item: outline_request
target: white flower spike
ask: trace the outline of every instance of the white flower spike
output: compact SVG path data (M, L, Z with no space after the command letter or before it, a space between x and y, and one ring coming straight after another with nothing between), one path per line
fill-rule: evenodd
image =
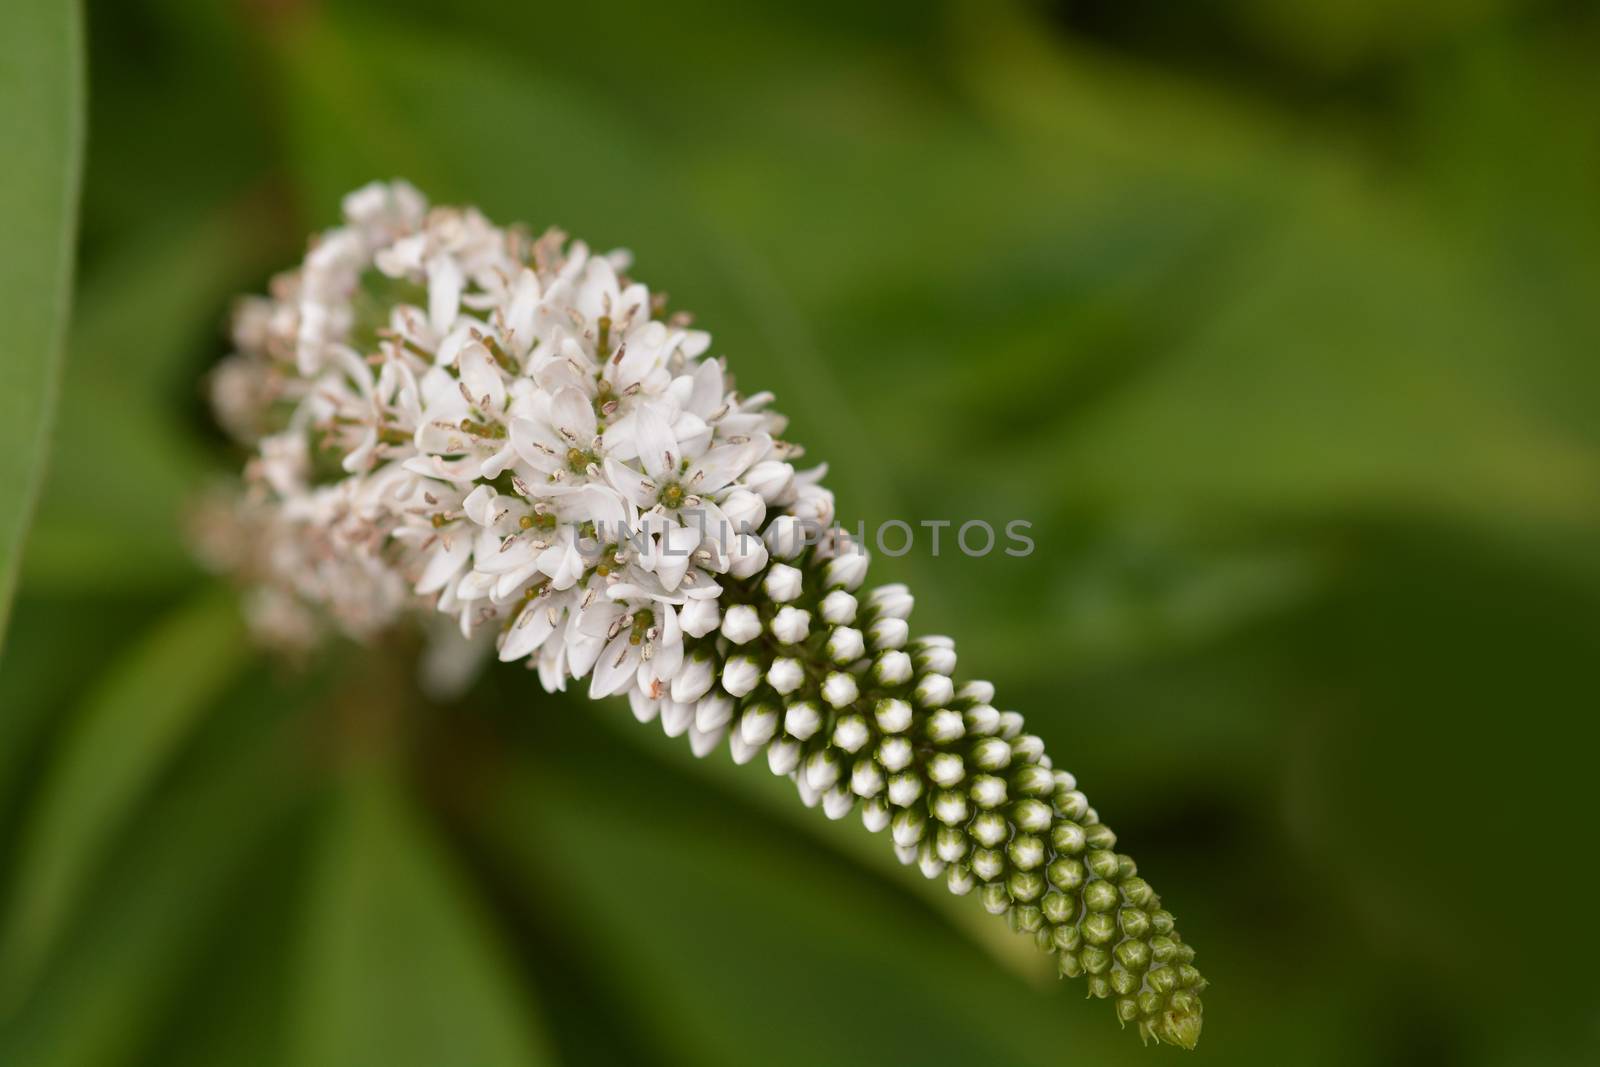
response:
M740 764L764 751L771 771L794 779L803 801L838 819L859 808L869 830L889 829L899 857L962 894L979 887L982 905L1027 934L1148 1038L1193 1048L1202 1029L1201 977L1169 914L1066 772L1056 769L1015 713L996 711L988 682L955 683L956 651L950 639L910 637L911 593L898 584L860 592L868 560L851 538L834 528L834 503L816 471L798 471L769 396L738 393L720 360L706 358L711 339L628 274L628 255L494 225L473 208L430 207L418 190L401 182L368 185L344 199L344 224L315 238L303 264L239 306L232 354L211 380L219 421L251 450L244 491L206 543L251 586L245 607L264 638L303 647L329 626L363 638L409 614L443 612L463 637L535 669L547 690L584 678L592 696L626 696L636 718L687 740L702 757L725 742Z

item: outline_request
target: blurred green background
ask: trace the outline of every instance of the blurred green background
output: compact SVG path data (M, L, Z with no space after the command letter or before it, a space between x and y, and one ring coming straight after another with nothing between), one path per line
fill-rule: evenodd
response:
M460 701L429 704L412 684L416 634L287 666L250 650L231 593L191 563L182 532L184 502L240 464L211 424L196 381L222 353L229 300L295 260L346 190L375 177L407 176L436 199L634 249L640 275L699 316L747 389L772 388L851 518L1032 520L1034 556L880 558L873 577L913 583L921 629L959 637L965 675L992 678L1078 779L1176 914L1212 985L1200 1060L1231 1064L1580 1064L1600 1060L1600 981L1590 903L1600 650L1600 17L1591 4L1503 0L1120 3L507 4L493 0L102 2L87 8L87 135L73 307L52 444L0 665L0 1065L1111 1064L1182 1054L1148 1049L978 906L895 866L887 842L803 808L762 769L690 757L618 705L546 697L524 671L496 668ZM18 0L42 38L8 45L8 122L72 98L71 5ZM71 189L60 118L9 153L12 253L50 212L12 188ZM21 381L38 345L3 354ZM40 405L10 384L17 420ZM14 288L11 322L39 304Z

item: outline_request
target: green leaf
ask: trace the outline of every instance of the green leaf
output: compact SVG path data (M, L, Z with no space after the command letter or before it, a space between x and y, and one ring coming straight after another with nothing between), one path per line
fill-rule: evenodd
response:
M47 593L162 588L192 577L195 569L179 530L180 513L213 474L192 432L172 415L174 406L197 396L196 372L224 350L222 319L230 297L268 266L252 227L251 203L245 202L192 209L177 218L169 214L130 229L84 273L77 300L58 422L58 437L73 444L53 458L23 565L23 583L30 591ZM117 477L104 477L105 456L117 456ZM141 561L137 568L127 565L131 554Z
M0 129L5 131L8 163L0 169L0 216L7 236L0 244L0 321L5 322L5 347L0 352L0 639L4 634L20 551L41 477L55 400L70 289L82 135L83 85L79 4L60 0L11 0L0 11Z
M1025 980L1040 984L1053 983L1056 977L1052 959L969 901L950 894L942 881L925 879L915 867L900 864L884 840L867 832L857 820L833 821L799 803L793 783L732 762L721 749L706 758L696 758L682 739L668 739L655 727L642 727L616 703L608 701L581 711L595 717L626 744L633 745L695 777L728 789L753 809L816 840L843 857L853 860L924 903L997 963Z
M95 872L98 861L130 809L172 759L199 719L247 660L248 649L233 597L215 588L172 614L115 663L73 716L29 811L0 945L0 1008L15 1001L26 989Z
M541 735L539 758L514 760L494 784L474 821L475 834L500 855L523 898L539 901L535 917L556 937L573 937L614 1001L628 1006L663 1061L699 1064L992 1063L1053 1065L1069 1054L1083 1062L1112 1062L1129 1035L1096 1025L1099 1006L1069 993L1058 983L1030 987L953 934L921 902L773 824L630 757L601 734L596 749L574 752ZM888 840L872 836L871 843L889 851Z
M459 873L383 768L363 765L352 770L332 812L312 879L308 913L303 924L304 956L291 1021L292 1062L307 1067L402 1067L457 1063L485 1067L509 1067L547 1062L533 1027L528 993L517 983Z
M171 1061L147 1054L163 1028L196 1029L180 991L210 946L242 946L248 939L240 927L257 922L263 909L254 895L280 881L275 872L287 861L280 846L293 814L304 810L309 780L297 721L284 707L314 706L315 679L287 687L268 683L244 688L223 704L190 762L129 821L80 911L23 1001L0 1011L0 1063L47 1067L110 1067ZM210 1062L239 1063L238 1055Z

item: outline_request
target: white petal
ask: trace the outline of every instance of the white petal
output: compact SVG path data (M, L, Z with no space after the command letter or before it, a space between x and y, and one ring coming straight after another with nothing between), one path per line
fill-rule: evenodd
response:
M657 485L632 468L608 457L604 464L605 474L610 485L619 493L640 508L648 508L656 503L659 491Z
M763 435L738 444L720 445L707 452L691 467L686 484L690 492L698 494L715 493L743 475L746 470L770 450L771 440Z
M642 405L635 414L635 429L640 457L648 473L654 478L659 479L675 473L679 458L677 441L667 421L654 405Z
M541 472L550 473L565 466L564 449L559 448L559 443L540 422L526 418L513 418L509 428L509 438L512 448L520 459Z
M428 262L429 322L435 332L442 335L450 329L459 313L460 296L464 282L464 277L460 267L452 257L445 255L437 255Z
M506 317L506 325L511 334L510 341L512 352L519 357L525 357L534 339L533 325L534 313L540 294L540 287L536 272L524 267L514 284L511 302Z
M458 573L467 560L472 550L472 538L463 531L441 536L431 554L416 587L416 592L424 595L439 591Z
M467 496L462 504L463 510L469 519L480 526L490 526L498 509L496 505L497 494L492 487L485 485L478 485Z
M641 645L634 642L631 632L625 629L607 644L595 665L590 688L590 698L609 696L621 691L629 685L637 668L641 652Z
M505 663L523 658L539 648L554 631L555 626L550 617L557 611L544 597L537 597L524 607L506 634L499 652L499 659Z
M562 390L553 397L551 408L551 417L556 429L568 445L588 449L597 433L597 423L595 413L589 397L578 389L568 388Z
M692 552L699 546L701 538L698 530L669 523L663 531L659 543L659 554L654 570L666 590L674 591L681 582L690 564Z
M486 347L480 343L474 342L463 349L457 357L460 379L475 403L484 404L485 398L492 414L504 409L506 399L505 380Z

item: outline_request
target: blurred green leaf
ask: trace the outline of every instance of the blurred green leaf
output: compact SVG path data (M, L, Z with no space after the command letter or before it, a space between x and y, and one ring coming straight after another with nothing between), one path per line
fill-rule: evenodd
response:
M164 588L192 578L195 572L181 533L181 513L214 474L187 421L171 417L174 410L199 409L202 390L196 376L223 350L225 312L234 294L267 267L278 242L260 238L273 205L253 194L218 206L190 205L126 234L84 275L73 326L54 456L23 565L23 580L32 590L56 593Z
M13 1003L25 992L95 874L103 852L140 797L158 777L218 695L246 661L248 650L232 594L213 587L165 620L115 662L73 717L52 759L25 827L0 943L0 1007Z
M150 1056L146 1047L167 1026L195 1029L181 990L187 981L210 981L194 971L208 944L230 945L258 916L248 904L253 887L279 884L273 868L292 860L276 842L306 798L309 777L291 726L298 720L284 708L319 707L314 684L285 687L257 683L228 700L196 757L148 804L127 812L126 825L78 918L62 932L61 942L25 999L0 1011L0 1063L45 1067L132 1067L166 1060Z
M531 993L519 985L468 886L384 767L364 764L349 772L328 820L314 869L303 932L303 969L294 982L291 1062L304 1067L403 1067L458 1063L484 1067L510 1067L548 1062L537 1034Z
M1097 1025L1106 1007L1054 982L1038 988L1025 984L953 934L920 903L733 806L630 769L623 759L547 747L539 758L511 761L478 812L475 833L502 854L524 896L543 901L541 921L580 933L615 1001L629 1004L664 1062L712 1064L1058 1063L1067 1056L1102 1063L1131 1035Z
M969 900L951 896L942 880L926 880L915 866L901 865L885 839L867 832L855 818L839 821L827 819L818 809L808 809L799 803L793 782L764 773L760 759L753 768L735 765L720 748L708 758L696 758L682 738L666 738L655 725L640 725L614 701L582 711L593 716L624 743L633 745L695 777L727 790L775 822L786 825L851 860L917 898L1001 966L1027 981L1046 985L1057 978L1052 961L1026 939L1014 936L1004 923L997 922Z
M63 0L11 0L0 14L0 130L4 130L9 163L0 169L0 215L7 235L0 245L0 320L5 323L6 345L0 352L0 640L4 637L21 548L44 468L70 291L82 137L83 87L82 30L79 4Z

